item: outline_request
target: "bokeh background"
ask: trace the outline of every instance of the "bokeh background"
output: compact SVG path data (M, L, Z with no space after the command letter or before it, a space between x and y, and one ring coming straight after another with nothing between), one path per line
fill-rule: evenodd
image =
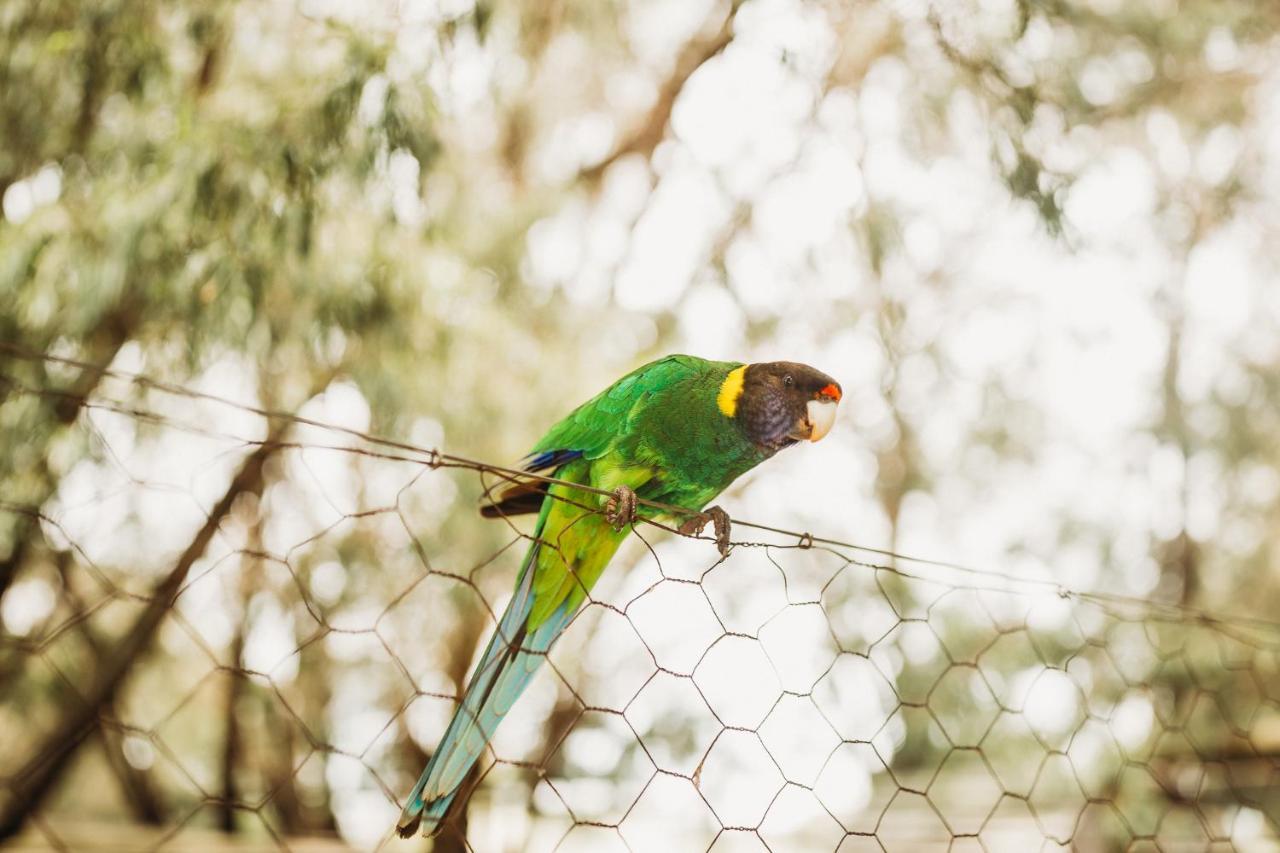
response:
M389 830L511 585L522 544L511 526L477 518L482 477L350 432L510 465L562 414L641 362L673 350L729 360L802 359L838 377L846 391L835 432L820 445L792 449L742 480L721 502L737 518L999 573L984 576L845 547L795 550L796 539L738 528L745 545L718 566L713 546L648 529L627 547L498 740L462 824L434 850L1280 849L1280 524L1280 6L1248 0L983 0L515 2L8 0L0 11L0 828L14 849L431 849L433 842L392 840Z

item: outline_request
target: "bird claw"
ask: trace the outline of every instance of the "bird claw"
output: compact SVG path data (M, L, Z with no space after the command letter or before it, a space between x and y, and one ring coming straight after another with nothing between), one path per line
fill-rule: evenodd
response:
M624 485L616 488L605 504L605 517L615 531L620 531L634 522L636 517L637 497L632 489Z
M717 505L711 507L704 511L690 517L678 528L678 532L684 535L696 536L701 533L708 523L713 523L716 545L722 557L727 556L730 548L730 531L731 527L729 515Z

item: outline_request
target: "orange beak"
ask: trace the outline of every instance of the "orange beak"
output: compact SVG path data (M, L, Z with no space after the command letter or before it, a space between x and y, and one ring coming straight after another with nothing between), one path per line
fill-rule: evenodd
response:
M821 389L818 393L821 397L827 398L834 402L839 402L842 396L841 388L836 383L830 383Z

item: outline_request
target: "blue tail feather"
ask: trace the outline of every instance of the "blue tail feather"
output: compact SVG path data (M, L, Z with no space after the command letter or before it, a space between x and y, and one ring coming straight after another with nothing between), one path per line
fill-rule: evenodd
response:
M536 472L552 468L558 468L583 456L583 452L579 450L574 450L558 449L531 454L524 459L524 467L527 471Z
M420 825L425 836L437 832L468 773L480 757L498 725L531 680L554 641L567 625L574 613L564 606L529 635L525 629L533 604L532 581L540 545L536 541L531 547L522 567L516 590L468 685L461 705L455 713L439 745L411 793L397 825L397 832L403 837L411 836Z

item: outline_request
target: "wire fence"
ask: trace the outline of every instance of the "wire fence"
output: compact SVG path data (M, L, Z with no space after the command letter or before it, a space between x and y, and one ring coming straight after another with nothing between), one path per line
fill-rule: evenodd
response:
M67 410L65 433L3 472L23 495L0 497L0 837L24 848L304 849L569 850L841 850L1280 850L1280 624L1066 587L1057 582L908 557L826 537L733 519L734 547L723 559L708 537L678 536L641 521L470 779L470 801L436 842L394 838L395 816L454 709L469 669L501 612L529 534L516 521L462 520L457 508L509 482L547 478L369 434L347 416L362 404L350 387L330 383L298 413L278 412L140 376L9 348L0 381L0 422Z

